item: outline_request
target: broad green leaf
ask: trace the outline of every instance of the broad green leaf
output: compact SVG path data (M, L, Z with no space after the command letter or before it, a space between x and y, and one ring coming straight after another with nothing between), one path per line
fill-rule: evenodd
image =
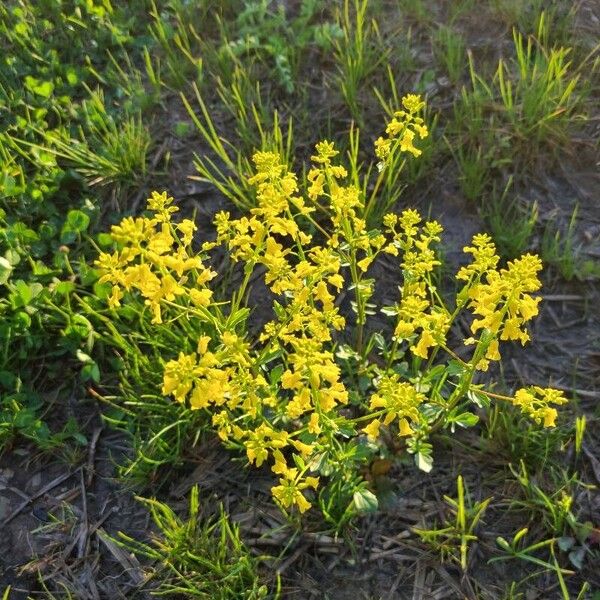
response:
M465 412L460 414L453 418L453 421L458 425L465 428L475 426L479 420L479 416L469 412Z
M74 210L70 210L67 216L66 225L73 231L81 232L88 228L90 220L89 216L85 213L79 210L75 209Z
M433 466L433 458L429 455L424 454L420 452L415 455L415 462L417 467L424 472L428 473L432 470Z
M355 492L353 496L353 500L356 510L361 513L372 513L377 511L379 505L377 497L369 489L360 489Z
M50 81L41 81L33 77L28 75L25 79L25 86L32 92L36 94L45 98L49 98L53 92L54 88L54 84Z
M4 257L0 257L0 285L7 283L10 277L11 271L12 273L13 268L10 262Z

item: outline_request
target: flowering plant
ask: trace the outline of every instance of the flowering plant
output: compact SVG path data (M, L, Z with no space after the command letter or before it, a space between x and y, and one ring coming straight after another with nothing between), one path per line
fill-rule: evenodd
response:
M271 493L282 510L306 512L316 499L325 517L338 526L359 511L376 507L377 500L361 474L361 466L401 445L425 472L432 468L431 434L440 429L476 425L478 417L468 408L495 400L513 403L540 425L555 426L556 406L567 402L560 391L535 387L518 390L513 397L499 395L474 382L477 373L488 369L489 361L499 361L501 342L528 342L527 323L538 313L541 261L529 253L501 267L492 240L487 234L476 235L465 251L472 259L455 274L461 287L452 301L444 298L436 283L435 270L441 264L435 249L443 230L437 221L424 221L414 209L386 214L376 226L368 225L370 206L365 200L367 186L354 160L348 173L333 142L319 142L303 184L276 152L259 151L253 156L254 172L247 180L256 189L255 207L237 219L223 211L215 217L216 240L198 245L193 238L197 227L191 219L173 220L178 209L166 193L153 193L148 203L149 216L125 219L112 229L114 251L101 253L96 263L103 283L111 286L107 304L117 312L124 303L143 303L152 314L152 323L185 324L186 348L192 342L194 351L180 351L164 364L162 394L203 413L225 445L245 452L249 465L268 465L277 479ZM424 104L418 96L407 96L387 129L387 137L375 142L381 173L395 163L394 153L419 154L413 142L429 133L419 114ZM389 332L373 332L368 329L375 283L368 273L383 254L397 261L399 296L394 306L379 307L390 319ZM253 276L261 272L272 301L272 317L255 332L251 332L249 289ZM232 262L243 266L243 281L235 291L219 291L210 256L217 247L226 249ZM461 351L452 348L448 336L459 314L470 313L470 335ZM343 310L342 295L349 290L353 297L349 310Z

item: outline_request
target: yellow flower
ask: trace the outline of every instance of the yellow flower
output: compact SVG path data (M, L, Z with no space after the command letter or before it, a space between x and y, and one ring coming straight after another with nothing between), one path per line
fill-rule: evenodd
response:
M402 104L406 110L408 110L411 114L416 113L423 109L425 103L419 95L412 94L408 94L402 98Z
M302 456L305 460L312 453L314 449L314 445L310 444L306 444L298 440L291 440L290 443Z
M213 292L209 289L201 289L191 288L188 292L191 300L197 306L204 307L209 306Z
M179 359L168 361L164 368L162 392L165 395L173 395L178 402L184 402L187 395L191 389L196 376L196 354L187 355L180 351Z
M300 477L296 468L290 468L284 475L284 477L279 479L279 485L271 488L273 496L280 505L284 508L289 508L296 506L301 514L311 508L311 504L301 492L308 488L317 489L319 482L319 478L311 477Z
M123 293L121 289L118 285L113 285L111 294L108 299L108 304L110 308L115 308L121 306L121 302L120 301L123 297Z
M363 259L359 261L358 261L357 265L362 272L366 272L373 260L373 257L369 256L368 256Z
M456 276L457 279L467 281L473 276L478 276L495 269L499 260L494 243L488 234L477 234L473 237L472 246L466 246L462 249L466 253L472 253L474 261L471 264L461 268Z
M428 349L431 347L436 345L435 338L431 335L430 330L424 329L421 334L419 341L416 345L411 347L412 353L424 359L428 359Z
M413 435L414 432L410 426L408 420L405 418L401 418L398 423L399 429L399 436L403 437Z
M295 419L312 409L310 389L306 388L302 388L292 399L287 406L286 410L286 414L290 419Z
M416 157L420 156L423 152L414 146L413 142L415 134L412 130L407 129L400 140L400 150L404 152L410 152Z
M163 223L161 227L161 231L156 233L149 239L147 247L149 251L159 256L168 252L172 249L174 241L167 223Z
M280 450L276 449L273 452L274 463L270 470L274 473L285 476L289 471L289 467L288 467L283 454Z
M373 420L366 426L361 429L367 434L369 441L375 441L379 436L379 431L381 424L381 420L377 419Z
M111 226L111 237L116 242L122 244L136 245L146 240L149 233L152 229L152 223L149 219L141 218L125 217L119 224Z
M375 154L379 159L385 160L388 156L390 152L392 141L391 139L384 139L383 137L379 137L375 142Z
M147 202L147 208L155 213L155 217L157 221L167 222L170 221L170 214L179 210L177 207L171 206L174 198L167 196L166 192L159 193L154 190Z
M393 117L386 127L387 138L379 137L375 143L375 154L381 161L378 166L381 171L397 147L402 152L408 152L417 157L421 155L422 151L414 146L414 140L416 135L422 140L429 135L428 129L421 117L416 115L425 107L425 103L420 96L411 94L404 97L401 102L406 110L400 110L395 112Z
M322 432L322 429L319 422L320 420L318 413L312 413L310 417L307 429L309 433L313 434L318 435Z
M546 427L554 427L557 416L557 410L550 404L561 405L568 402L562 391L551 388L542 388L538 386L533 386L529 388L523 388L516 391L512 402L536 422Z
M342 275L338 274L328 276L327 280L329 283L339 290L343 288L344 283L344 279Z
M176 225L178 231L182 234L182 243L186 246L190 245L193 239L193 235L197 228L195 224L191 219L185 219Z
M537 314L540 298L535 298L530 295L542 286L537 274L542 268L540 258L535 255L527 254L509 263L505 269L496 270L490 265L495 264L496 257L490 254L491 245L483 238L479 244L474 244L474 248L467 248L468 251L474 251L475 263L460 271L457 277L467 280L476 275L478 281L467 287L470 308L480 319L475 319L471 325L471 330L474 334L481 329L487 329L502 340L518 340L524 345L529 339L529 335L524 327L527 322ZM486 250L480 254L479 249ZM483 267L488 270L482 272Z
M324 312L325 311L331 311L333 308L333 304L334 296L328 291L326 281L320 281L313 290L313 294L316 299L322 302Z
M313 168L309 172L307 176L308 181L311 183L307 191L309 198L314 201L320 196L324 194L324 187L326 180L325 176L320 169Z
M373 410L383 408L386 412L383 422L387 426L395 419L400 419L407 418L413 421L419 421L419 413L418 408L426 399L424 394L417 391L413 385L408 382L402 382L397 374L385 375L378 383L376 393L371 396L370 409Z
M284 431L277 431L268 425L263 423L255 430L246 432L247 439L244 442L248 459L251 464L253 463L259 468L268 457L269 450L282 449L288 444L288 434Z
M302 380L302 376L300 372L293 372L288 369L282 374L281 381L282 387L285 389L297 389L300 387Z
M311 156L311 160L316 163L329 164L331 159L339 154L339 151L336 150L333 142L323 141L316 144L316 155Z

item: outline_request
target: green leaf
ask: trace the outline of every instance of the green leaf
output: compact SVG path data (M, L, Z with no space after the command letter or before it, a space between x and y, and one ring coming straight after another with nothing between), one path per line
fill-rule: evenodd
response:
M55 292L60 295L67 295L75 290L76 287L74 283L70 281L60 281L54 288Z
M25 86L32 92L36 94L45 98L49 98L52 93L54 89L54 84L50 81L41 81L31 76L26 76L25 81Z
M250 309L246 308L241 308L236 311L229 316L226 323L227 330L233 331L237 325L246 321L250 313Z
M415 462L417 467L424 472L428 473L432 470L433 466L433 459L431 455L425 454L420 452L415 455Z
M373 342L378 349L383 351L386 347L386 342L384 336L379 333L373 333L372 338Z
M70 229L74 231L81 232L87 229L90 219L88 215L82 211L75 209L74 210L70 210L67 216L66 224Z
M365 488L355 491L353 496L353 500L356 510L360 513L372 513L377 511L379 505L377 497L369 490Z
M75 209L68 211L66 220L61 231L61 243L66 244L75 241L78 235L87 229L91 220L88 215L82 211Z
M18 280L15 285L10 297L12 303L15 308L28 306L32 300L38 296L44 289L40 283L27 284L24 280Z
M96 382L94 383L99 383L100 379L100 371L98 366L95 362L91 362L84 365L81 371L81 377L83 381L88 381L90 380Z
M76 85L78 83L79 79L76 70L72 67L68 67L65 74L66 76L67 82L72 86Z
M469 412L465 412L458 415L452 419L456 424L464 428L471 427L475 426L479 420L479 416Z
M463 375L466 370L466 367L462 365L462 364L455 360L450 360L446 367L446 371L449 376Z
M19 254L15 249L11 248L10 248L4 253L4 258L10 263L11 267L13 267L20 263L21 259L20 255Z
M513 539L513 546L517 546L516 545L528 532L528 528L526 527L518 531L515 535Z
M10 262L4 257L0 257L0 285L7 283L10 277L11 271L12 273L13 268Z
M564 552L565 552L571 549L575 544L575 539L572 537L568 536L564 536L559 538L558 538L557 542L560 549Z
M78 360L84 363L93 363L93 359L87 354L82 351L82 350L78 349L76 352L76 356Z
M338 349L335 355L342 360L360 360L360 355L356 352L355 352L353 348L346 344L342 344Z
M504 551L508 552L512 552L512 549L510 545L503 537L499 536L496 538L496 542Z
M278 365L272 369L269 375L269 379L272 386L279 382L283 373L284 369L283 365Z
M102 233L98 234L97 239L98 244L102 247L108 247L112 246L113 242L112 236L108 233Z
M569 552L568 556L570 561L577 570L581 570L582 568L586 553L586 549L583 547L576 547L573 551Z
M490 404L489 398L486 394L473 390L467 391L467 397L476 405L481 408L489 408Z
M173 131L176 136L180 138L184 138L188 135L191 130L191 124L185 121L179 121L174 124Z

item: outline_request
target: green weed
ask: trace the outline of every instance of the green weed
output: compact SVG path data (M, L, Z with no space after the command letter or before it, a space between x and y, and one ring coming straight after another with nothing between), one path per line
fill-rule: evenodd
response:
M214 158L208 155L202 156L196 155L194 163L201 180L210 182L237 207L244 209L254 206L254 195L251 189L246 183L246 175L251 172L251 165L244 152L242 147L226 140L220 135L212 116L198 88L194 87L195 97L200 110L200 116L196 114L186 97L182 95L182 100L196 128L213 153ZM254 130L260 141L260 149L277 152L285 162L289 163L293 146L292 121L288 125L287 131L283 131L280 125L278 114L274 112L271 128L266 127L261 120L259 111L255 106L247 107L241 102L237 102L238 97L241 101L242 96L235 96L230 105L236 116L239 134L246 143L252 140L248 132Z
M398 0L399 7L403 13L421 25L427 25L431 20L431 13L423 0Z
M160 81L168 87L180 90L190 83L201 84L203 79L203 58L198 55L201 38L195 28L195 16L191 9L199 8L199 3L190 3L189 7L180 0L171 0L165 5L161 3L161 13L153 0L150 13L152 20L149 26L149 31L157 47L162 50L162 59L152 70L160 71L161 75Z
M140 185L146 174L147 153L151 143L150 133L142 121L141 114L133 116L122 115L118 123L106 110L103 95L99 91L92 94L89 101L82 104L86 126L80 128L78 138L71 138L66 131L49 131L42 134L45 143L37 148L54 154L84 177L88 185L109 187L114 197L119 198L127 188Z
M522 254L528 247L538 219L538 209L536 201L527 207L516 195L509 199L510 189L514 179L510 176L502 193L498 194L494 185L490 198L485 201L482 210L484 217L490 228L494 241L502 256L512 259Z
M162 595L183 594L188 598L223 600L255 600L280 597L280 587L278 577L273 585L266 585L260 570L260 564L264 559L254 556L241 540L238 526L232 523L221 505L216 517L203 516L200 504L198 488L193 486L190 494L188 518L184 520L176 515L168 505L153 499L137 498L146 506L159 533L154 538L150 544L143 543L122 533L114 540L129 551L154 562L150 575L155 585L154 593Z
M222 58L228 58L229 70L242 59L246 57L265 63L279 87L289 94L295 93L302 60L311 48L330 50L333 42L341 36L341 30L336 23L327 20L322 7L317 0L301 0L296 17L288 17L286 6L270 0L245 0L233 23L227 26L221 25L222 44L218 52Z
M494 0L493 5L494 9L506 22L511 27L516 27L524 34L536 34L539 30L540 20L546 20L548 24L544 37L540 40L545 46L558 44L562 45L569 44L572 40L572 32L573 20L578 8L576 3L564 3L559 0Z
M100 194L86 184L106 183L108 195L118 195L118 189L139 183L144 174L149 135L139 118L145 80L133 66L140 54L133 42L140 4L115 8L107 1L85 0L35 3L25 0L0 5L0 216L0 338L4 342L0 354L0 442L5 446L19 436L32 440L41 448L49 451L67 442L84 443L74 423L50 413L55 384L69 373L76 384L99 379L98 367L89 356L94 340L91 324L75 312L72 297L77 287L89 285L89 269L75 258L86 253L85 235L97 219ZM129 104L132 114L121 112L124 104ZM97 84L103 91L89 92Z
M554 226L547 225L544 231L541 242L541 254L545 262L555 268L562 277L569 281L573 279L586 280L600 277L600 264L592 259L586 259L576 241L576 228L578 212L578 207L575 207L565 231L561 231Z
M555 556L556 541L555 537L528 545L525 544L525 537L528 532L528 528L523 528L516 533L511 543L499 536L496 541L498 545L506 554L503 556L491 558L490 563L506 560L515 559L521 560L533 564L547 572L555 574L559 582L563 600L571 600L571 597L566 587L564 575L574 575L573 571L561 568ZM550 555L549 559L541 559L536 555L542 550L547 550ZM577 600L581 600L584 596L586 589L582 589L583 594L577 595ZM511 588L513 594L517 585Z
M447 144L456 162L459 172L458 179L462 192L468 201L481 203L490 180L490 176L491 166L489 157L484 157L481 145L475 150L470 147L460 146L453 148L447 141Z
M433 50L436 60L444 66L446 73L453 84L457 84L460 80L464 71L464 67L466 58L466 51L464 42L462 36L446 26L440 26L434 33L432 37Z
M378 24L373 18L370 22L367 15L368 5L368 0L344 0L343 8L338 14L338 22L343 34L335 42L335 54L338 70L337 85L354 120L362 127L364 123L362 111L360 107L359 92L367 77L374 72L380 63L386 59L386 53L382 47Z
M498 405L490 409L486 425L487 449L492 456L500 457L500 461L505 465L509 463L516 464L523 462L529 470L537 472L559 462L565 438L564 432L557 428L550 431L531 426L524 430L521 416L510 407Z
M580 75L569 59L570 48L546 48L541 42L547 30L547 23L541 18L536 37L532 35L525 37L515 30L513 36L516 60L508 63L501 58L492 82L488 83L476 71L470 54L469 60L472 90L463 94L462 100L468 110L475 108L474 114L477 126L481 126L482 109L499 105L499 109L488 113L489 127L510 138L512 144L526 144L530 153L544 143L555 147L566 143L569 131L577 121L583 118L582 105L586 89L579 83ZM471 134L476 132L471 124Z
M524 498L520 499L516 498L511 501L512 507L525 509L531 520L542 525L544 529L549 535L559 537L565 535L569 532L576 532L579 527L576 517L572 512L573 500L573 492L577 483L576 476L570 475L559 469L550 469L548 473L551 479L545 487L551 488L550 492L543 489L542 485L536 483L529 473L522 460L518 469L511 464L510 468L513 475L521 487Z
M462 476L460 474L457 479L457 499L444 496L452 517L444 522L443 527L430 529L418 528L412 528L422 541L436 551L440 552L441 560L445 561L449 559L459 564L463 571L467 570L469 545L478 539L475 533L476 528L492 498L481 501L473 501L464 485Z

